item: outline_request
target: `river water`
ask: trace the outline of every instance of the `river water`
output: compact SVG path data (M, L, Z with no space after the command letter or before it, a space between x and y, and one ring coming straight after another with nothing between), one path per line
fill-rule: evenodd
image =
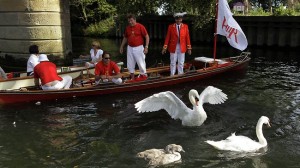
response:
M146 167L146 163L141 159L135 157L136 153L151 148L163 148L167 145L172 143L181 144L186 153L182 153L182 162L168 166L177 168L220 167L232 168L243 167L267 168L300 167L299 161L300 155L300 90L299 51L294 49L260 48L249 48L253 55L247 73L221 76L199 81L146 91L85 98L76 98L69 100L60 100L48 102L41 102L41 106L31 103L0 107L0 167L70 167L135 168ZM152 113L138 114L134 107L135 103L144 98L160 91L170 90L180 97L187 106L191 107L188 97L189 89L195 89L201 92L208 84L221 89L228 95L228 100L222 105L203 105L209 117L201 127L183 127L180 121L171 119L164 110ZM262 115L270 117L272 128L264 127L263 132L268 142L268 147L266 151L253 154L240 154L229 152L219 151L203 142L207 140L219 140L224 139L234 132L239 135L244 135L256 140L255 127L258 120ZM73 46L75 56L88 51L93 39L85 38L74 38ZM114 55L114 59L118 61L125 61L124 56L118 55L119 41L105 39L101 41L103 47ZM159 41L149 47L151 51L147 57L149 63L154 63L158 60L168 60L168 56L154 55L162 49ZM193 56L210 54L211 47L199 45L193 45ZM230 54L238 51L221 49L218 53Z

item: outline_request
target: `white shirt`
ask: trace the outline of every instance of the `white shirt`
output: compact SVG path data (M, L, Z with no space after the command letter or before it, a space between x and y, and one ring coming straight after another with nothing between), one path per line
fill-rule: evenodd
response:
M98 50L95 56L94 49L91 49L90 52L91 58L93 63L96 63L97 62L102 58L103 50L99 49Z
M0 77L2 77L2 79L7 79L6 73L4 71L0 66Z
M39 57L37 55L33 54L31 54L27 62L27 72L32 72L33 71L35 66L38 64L39 64Z
M179 36L179 31L181 27L181 24L177 25L179 24L176 24L177 33Z
M177 25L179 24L176 24L176 28L178 37L178 42L177 42L179 45L180 41L180 32L181 24Z

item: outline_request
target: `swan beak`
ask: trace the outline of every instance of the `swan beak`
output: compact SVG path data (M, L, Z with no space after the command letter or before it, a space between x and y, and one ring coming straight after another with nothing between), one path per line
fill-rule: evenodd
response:
M269 120L267 124L268 127L271 127L270 120Z
M186 152L182 149L181 151L184 152Z
M196 106L198 106L199 98L197 97L195 97Z
M138 153L136 156L136 157L141 158L143 157L141 153Z

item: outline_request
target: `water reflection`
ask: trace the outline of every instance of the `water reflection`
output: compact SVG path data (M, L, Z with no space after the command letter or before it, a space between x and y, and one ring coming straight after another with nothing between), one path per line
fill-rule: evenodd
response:
M226 151L222 151L218 153L217 157L222 158L220 159L224 160L222 159L229 160L244 158L250 158L252 159L257 158L255 159L256 161L258 157L259 158L261 158L257 156L262 156L266 154L267 153L267 149L269 148L265 147L265 148L261 148L259 151L255 152L251 153L253 152L238 152Z

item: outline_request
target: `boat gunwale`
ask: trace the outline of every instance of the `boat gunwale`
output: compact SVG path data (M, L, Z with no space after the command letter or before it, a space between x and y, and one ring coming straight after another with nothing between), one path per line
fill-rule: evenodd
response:
M57 74L62 75L64 75L65 74L77 72L88 69L89 70L95 69L93 68L86 68L83 66L70 66L70 68L81 68L79 69L72 70L70 71L60 72ZM0 83L3 82L14 81L19 80L23 80L35 78L32 76L23 76L21 77L17 77L4 79L0 79Z

